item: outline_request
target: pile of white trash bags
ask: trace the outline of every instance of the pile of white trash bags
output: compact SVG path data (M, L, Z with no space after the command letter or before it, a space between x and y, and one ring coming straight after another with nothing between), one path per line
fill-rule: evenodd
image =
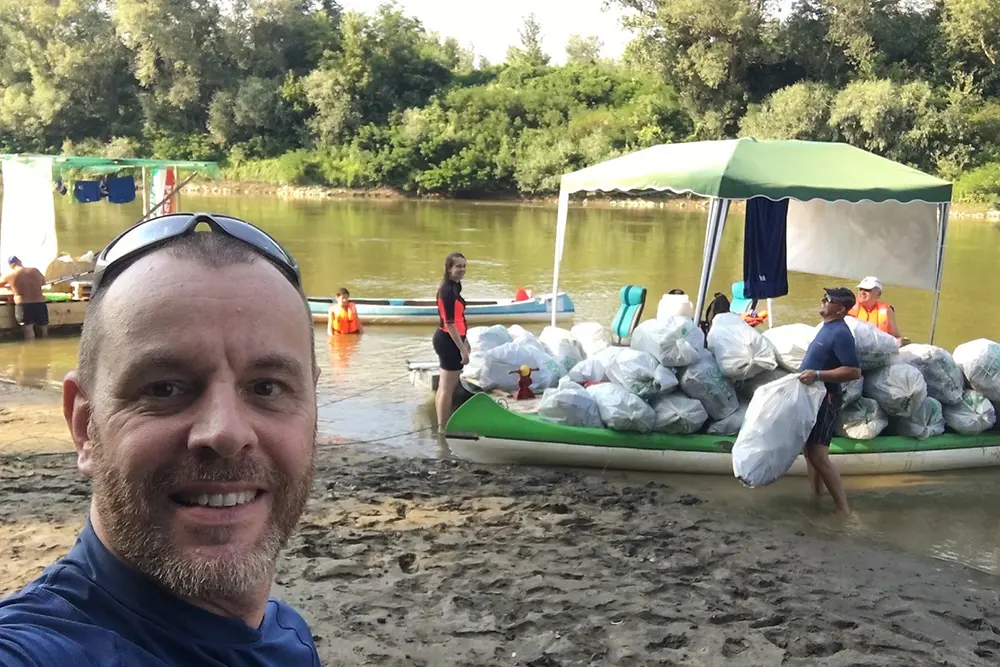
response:
M463 376L487 391L515 391L521 365L532 367L532 389L543 396L538 409L540 419L567 425L604 427L621 431L739 436L733 452L752 445L755 438L775 451L774 439L788 439L788 451L801 447L813 425L824 385L807 388L794 380L805 353L820 325L789 324L758 332L733 313L718 314L707 338L690 317L666 314L641 323L632 334L629 347L612 346L606 328L595 322L577 324L571 330L548 326L537 336L518 326L475 327L467 333L472 352ZM891 434L923 439L948 431L976 435L997 425L994 401L1000 401L1000 344L982 338L961 344L951 353L934 345L912 344L899 348L894 337L850 316L845 320L855 337L863 379L843 385L843 411L836 434L860 441ZM765 478L747 472L746 484Z
M708 340L692 318L670 314L641 323L632 334L629 347L611 346L609 333L599 323L582 323L569 330L547 326L537 337L519 326L476 327L467 333L472 353L462 376L487 391L515 391L517 384L516 370L525 364L532 369L532 390L543 395L537 410L541 419L567 425L604 427L621 431L644 433L657 432L681 434L706 433L733 437L740 430L750 397L737 393L737 383L751 381L764 372L773 373L779 367L772 345L736 315L718 315Z

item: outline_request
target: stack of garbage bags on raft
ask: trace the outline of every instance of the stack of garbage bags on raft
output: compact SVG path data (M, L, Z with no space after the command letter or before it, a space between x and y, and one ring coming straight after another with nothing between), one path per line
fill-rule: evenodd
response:
M740 440L786 432L804 444L824 395L822 383L808 389L794 380L809 345L820 325L789 324L758 332L734 313L718 314L706 338L691 318L674 314L643 322L634 331L628 347L613 346L603 325L593 322L578 324L570 330L548 326L537 337L520 326L477 327L467 332L472 354L463 375L486 390L515 391L517 384L516 370L524 364L532 368L532 391L543 394L537 412L542 420L573 426L602 427L627 432L688 434L741 435ZM961 344L951 353L937 346L913 343L899 348L896 339L867 323L848 316L847 323L855 337L863 378L843 385L843 410L837 435L867 441L881 435L901 435L922 439L949 431L974 436L996 425L995 402L1000 401L1000 345L984 338Z

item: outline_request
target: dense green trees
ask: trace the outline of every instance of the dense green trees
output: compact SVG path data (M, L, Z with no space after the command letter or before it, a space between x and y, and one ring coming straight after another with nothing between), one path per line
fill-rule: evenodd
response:
M502 65L487 63L450 37L428 33L418 20L389 3L370 15L342 11L335 0L0 0L0 150L92 153L221 159L230 178L349 187L391 186L410 193L467 196L553 192L563 172L660 142L744 136L845 141L958 181L957 196L991 203L1000 193L1000 0L797 0L782 13L776 0L608 0L626 10L637 37L618 63L602 59L597 36L573 36L566 45L566 65L554 66L542 47L542 27L529 15Z

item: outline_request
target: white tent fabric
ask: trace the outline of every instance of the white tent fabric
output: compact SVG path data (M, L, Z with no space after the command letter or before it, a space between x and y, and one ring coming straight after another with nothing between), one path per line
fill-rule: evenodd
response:
M788 207L786 240L787 246L787 268L792 271L837 277L857 281L861 276L877 274L884 284L934 290L937 282L938 204L915 202L901 204L896 202L876 203L866 202L854 203L813 200L806 202L791 200Z
M39 158L30 161L2 160L3 200L0 212L0 256L6 272L6 259L14 254L27 266L36 268L43 272L58 253L58 242L55 224L54 200L52 189L52 159Z

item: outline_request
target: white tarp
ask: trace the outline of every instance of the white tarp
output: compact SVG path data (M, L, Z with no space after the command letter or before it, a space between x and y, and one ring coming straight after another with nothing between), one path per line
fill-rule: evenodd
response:
M856 281L858 277L873 274L873 266L884 284L935 290L937 274L938 222L937 204L918 202L903 204L895 202L876 203L866 202L858 203L790 200L787 218L787 268L792 271L831 276Z
M58 254L58 244L56 232L52 176L52 160L48 158L36 158L25 162L9 159L3 161L2 169L3 183L3 200L0 218L0 272L7 273L6 259L14 254L26 265L44 272Z

